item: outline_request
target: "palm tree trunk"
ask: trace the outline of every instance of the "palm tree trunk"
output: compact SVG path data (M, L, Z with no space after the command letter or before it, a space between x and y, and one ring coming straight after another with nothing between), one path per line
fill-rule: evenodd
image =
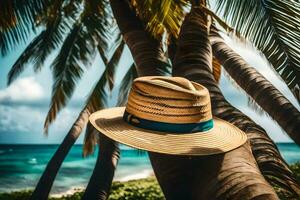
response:
M122 33L123 37L131 52L134 60L137 67L137 71L139 76L144 76L156 74L164 74L169 71L166 71L167 61L163 50L161 41L154 38L148 33L144 30L144 26L135 14L135 12L131 10L126 0L110 0L111 5L114 16Z
M31 197L32 200L47 200L53 183L56 176L65 158L79 136L87 122L90 114L88 110L89 109L84 109L79 115L77 119L60 145L51 159L48 163Z
M300 113L281 92L274 87L269 81L254 68L249 65L244 59L230 48L224 41L215 28L212 28L210 35L210 39L212 46L213 54L222 65L232 78L236 81L238 85L246 91L255 101L261 107L281 126L296 143L300 145Z
M228 121L247 133L254 157L258 164L260 169L269 182L284 189L292 195L297 197L299 194L299 186L293 176L287 165L280 155L279 151L273 141L268 136L264 129L252 121L252 120L237 109L232 106L226 101L219 88L211 72L211 63L206 60L210 60L211 56L207 55L203 57L205 51L211 51L209 46L206 32L202 31L202 33L195 27L190 31L190 35L186 36L186 40L182 35L179 41L179 49L177 52L173 68L173 75L182 76L199 83L203 85L209 89L211 95L213 115ZM193 33L192 35L193 30L200 33ZM203 40L203 42L199 41L196 39ZM190 44L185 46L182 44ZM192 53L188 51L192 49ZM189 63L189 65L183 64L185 63ZM190 41L187 40L191 37ZM202 38L205 36L206 39Z
M99 145L97 161L92 175L90 179L85 192L82 198L84 200L104 200L108 198L111 185L120 155L120 151L118 145L118 143L106 137L105 135L101 134L97 130L98 137L99 135L98 142Z
M189 157L175 156L170 156L159 154L154 154L150 157L154 167L155 173L167 199L257 199L278 199L273 189L266 181L261 174L251 153L249 142L232 151L223 154L208 156L193 156ZM173 75L178 76L183 76L187 78L201 83L206 86L209 83L214 80L210 69L212 60L211 47L208 38L207 32L209 27L206 24L206 17L202 14L200 10L192 8L191 13L187 15L181 28L181 32L179 38L177 51L174 58Z
M111 0L111 6L114 14L124 39L132 53L137 66L138 76L157 75L162 75L166 73L166 60L162 48L162 44L153 38L150 38L145 31L140 21L130 9L128 4L124 1L116 0ZM103 200L109 198L109 192L119 157L120 151L118 147L118 143L98 132L99 136L99 147L96 165L83 197L85 200L94 199Z

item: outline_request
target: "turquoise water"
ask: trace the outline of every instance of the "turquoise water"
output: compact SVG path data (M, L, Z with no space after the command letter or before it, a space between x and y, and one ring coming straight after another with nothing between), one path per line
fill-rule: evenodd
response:
M0 192L33 188L36 184L47 163L57 148L57 145L0 145ZM96 154L86 158L82 158L82 145L75 145L71 150L56 179L53 186L52 193L59 193L64 192L74 187L82 187L86 186L95 164ZM122 146L121 157L115 176L115 180L125 180L149 176L152 172L149 159L146 153L141 154L134 150ZM280 143L278 146L283 156L289 164L300 161L300 147L294 144L288 143Z

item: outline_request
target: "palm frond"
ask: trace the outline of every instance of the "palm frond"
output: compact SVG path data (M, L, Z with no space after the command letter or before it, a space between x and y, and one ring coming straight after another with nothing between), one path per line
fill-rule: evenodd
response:
M86 66L90 64L95 52L95 46L88 38L82 23L77 23L69 34L64 42L60 51L58 55L55 59L52 64L53 75L54 81L52 92L52 97L51 101L50 108L47 115L44 126L45 133L47 133L48 128L51 122L55 119L58 112L65 106L69 99L72 95L75 88L76 83L81 77L84 71L81 66L82 64Z
M48 129L48 126L55 118L57 114L66 104L72 95L75 88L76 81L80 79L83 72L82 65L86 67L90 66L95 54L97 46L102 43L98 43L100 39L103 43L107 43L107 27L108 25L105 16L107 11L103 2L108 2L106 1L84 1L84 9L70 34L66 38L59 54L52 65L53 67L55 82L53 86L53 94L50 109L46 118L45 125L45 133ZM95 106L96 109L98 100L93 99L91 103L87 106ZM103 47L104 52L108 50Z
M106 74L105 70L98 81L86 102L86 106L91 113L96 111L106 106L107 102L107 93L105 89L106 83L107 83Z
M16 16L13 7L13 1L9 0L4 0L0 1L0 10L1 8L0 17L0 31L5 31L5 30L16 26L17 22Z
M133 63L123 78L120 84L118 99L117 105L120 106L124 106L126 104L128 95L133 81L137 76L137 72L135 64Z
M115 51L112 57L108 63L106 69L107 67L107 74L106 72L107 78L107 80L109 85L109 89L112 90L114 85L115 80L114 79L115 72L116 68L117 67L121 57L125 44L123 40L122 39L119 45Z
M262 52L289 87L299 102L299 95L297 95L300 85L300 61L299 57L300 53L300 6L300 2L296 1L266 0L243 0L239 1L219 0L217 2L218 9L228 23L232 25L243 36L248 39Z
M85 11L87 16L85 19L84 23L89 33L92 34L100 49L101 47L104 53L108 50L108 42L111 38L112 34L112 32L116 26L117 25L112 23L112 16L108 1L106 0L95 0L91 1L85 1Z
M93 90L89 96L86 102L86 108L92 113L96 111L105 107L106 107L107 101L107 93L105 87L106 87L107 79L107 67L106 69L101 76L99 80L95 86ZM97 141L97 136L95 129L91 127L87 126L84 142L83 149L83 156L85 157L93 153L94 151L94 147Z
M165 29L170 33L177 39L179 32L181 24L187 11L190 6L189 2L186 0L166 0L162 1L148 0L131 0L131 5L136 8L137 15L146 23L146 29L156 37L160 37L165 31Z
M94 148L97 143L98 139L98 135L96 130L92 125L90 122L88 122L85 133L83 149L83 157L86 157L94 153Z
M49 4L48 0L29 0L23 1L5 0L1 0L0 5L0 48L0 52L3 56L15 46L21 42L26 41L31 32L36 30L37 27L35 25L38 17L41 13L45 12L45 7Z
M217 30L215 28L210 30L210 40L212 45L212 49L216 58L222 64L224 68L228 73L244 91L256 101L258 105L266 111L272 119L273 118L296 143L300 144L300 139L298 129L300 122L300 114L298 109L266 78L261 74L253 67L248 64L242 57L231 49L225 42L223 38L219 35Z
M212 65L212 69L213 75L216 81L219 83L221 76L222 67L221 65L215 57L213 57Z
M64 25L58 23L60 22L55 22L55 24L51 24L48 28L44 30L35 38L33 40L26 48L14 64L11 69L8 75L8 85L19 76L21 72L25 69L26 64L30 62L34 63L34 70L37 71L41 69L44 65L44 62L49 55L60 45L64 38L65 33L68 28Z
M8 74L7 83L8 85L12 83L20 74L22 72L23 72L26 66L26 64L30 62L32 58L32 55L34 55L37 53L36 50L36 46L38 46L42 45L46 32L44 31L42 31L38 36L33 39L33 40L26 48L20 56L16 61L10 70Z
M42 44L36 47L37 54L32 55L34 56L33 62L34 64L34 70L36 71L40 70L44 63L46 59L55 49L59 47L65 38L66 33L70 31L74 19L73 16L75 12L80 12L80 10L76 7L80 6L75 3L77 2L71 1L65 5L63 0L55 0L52 5L48 7L47 14L43 19L45 26L45 32ZM71 5L75 8L73 10L68 12L69 13L64 12L64 8Z
M66 33L70 30L70 24L68 16L67 16L61 12L66 6L70 6L71 3L66 5L63 8L63 1L59 0L55 0L53 5L51 5L47 10L51 13L44 17L43 22L46 26L44 30L37 36L33 40L26 48L14 64L11 69L8 75L8 85L19 76L18 75L25 69L27 63L32 62L35 71L39 70L44 66L44 62L49 55L56 49L59 47L65 38ZM73 9L72 12L74 12L79 9ZM69 15L71 14L69 11Z

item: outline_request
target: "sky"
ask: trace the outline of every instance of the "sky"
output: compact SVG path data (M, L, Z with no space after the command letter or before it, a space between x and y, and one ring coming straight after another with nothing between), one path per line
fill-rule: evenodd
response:
M18 57L29 43L32 38L25 43L20 45L4 57L0 57L0 144L57 144L61 142L75 120L83 106L86 98L105 68L99 56L96 57L91 67L87 68L82 79L78 84L76 89L68 105L58 115L57 119L50 127L48 136L43 135L43 126L46 115L48 111L51 94L52 80L52 75L50 69L51 62L58 52L53 53L47 61L41 71L37 73L33 72L31 64L26 65L25 71L9 86L6 85L7 79L7 74ZM234 81L230 79L223 69L220 84L221 89L228 101L247 115L264 128L275 142L291 142L291 140L287 135L268 115L263 112L257 112L248 102L248 98L242 89L240 89ZM282 80L274 72L264 57L249 44L228 37L224 35L226 42L252 66L254 67L270 81L299 109L298 104ZM126 71L133 61L129 51L126 47L118 67L116 79L118 85ZM110 96L110 107L115 105L117 94L117 89L115 89ZM84 134L81 135L77 143L82 143Z

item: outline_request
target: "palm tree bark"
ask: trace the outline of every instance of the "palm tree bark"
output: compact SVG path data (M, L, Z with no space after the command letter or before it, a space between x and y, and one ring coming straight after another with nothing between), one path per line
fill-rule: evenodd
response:
M222 94L211 72L211 67L209 62L208 64L203 53L205 48L207 53L210 49L207 40L201 44L198 44L197 41L186 43L189 46L183 47L184 40L179 41L179 46L182 45L180 53L180 48L177 52L176 58L181 60L174 60L173 75L178 76L183 76L189 79L197 82L203 85L209 89L211 97L213 114L218 117L227 121L235 125L245 132L246 132L251 146L252 152L259 166L260 170L268 181L274 185L277 185L284 189L297 198L299 195L299 185L285 162L282 158L275 144L269 137L263 128L258 125L240 111L228 103ZM203 38L204 32L202 32L203 35L195 35L194 38ZM189 53L190 57L187 57L189 48L194 52ZM181 54L187 53L186 55L180 58ZM192 34L186 37L192 38ZM187 58L186 62L182 61ZM196 56L196 52L200 52ZM183 64L185 63L189 63L189 65ZM201 45L204 45L201 50ZM205 56L209 58L212 56Z
M154 38L148 33L144 30L144 26L135 14L135 12L131 10L126 0L110 0L111 5L114 17L115 17L124 39L130 50L134 60L137 67L137 71L139 76L145 76L149 74L163 74L167 72L166 69L167 61L163 50L161 41Z
M119 27L124 39L133 55L134 60L137 66L138 76L157 75L163 75L167 72L164 54L162 47L162 43L152 38L145 32L140 20L135 16L133 11L130 10L129 6L125 1L115 0L111 0L111 7ZM120 154L120 151L118 147L118 143L98 132L99 136L99 147L96 165L85 192L83 198L88 200L93 199L103 200L109 198L109 192L113 179L114 174Z
M244 59L230 48L224 41L215 28L212 28L210 34L210 39L212 46L213 54L217 59L223 66L230 76L236 81L239 86L243 89L254 99L256 103L268 113L288 134L296 143L300 145L300 113L282 93L273 86L271 82L270 82L254 68L249 65Z
M104 200L108 198L111 185L120 155L120 151L118 145L118 143L108 138L104 134L99 133L94 127L92 131L96 131L95 135L98 134L98 145L99 143L98 155L95 167L84 194L82 198L84 200ZM90 123L88 126L92 126Z
M87 109L83 109L85 110L82 110L77 119L60 145L51 159L48 163L31 197L32 200L47 200L53 183L56 176L64 160L71 148L74 144L76 140L77 140L88 120L90 113Z
M249 142L232 151L222 154L202 157L200 156L182 157L178 156L170 156L159 154L153 154L150 157L154 167L155 173L167 199L262 199L279 199L274 191L261 174L251 152ZM182 25L178 43L177 51L174 58L173 73L174 76L182 76L195 81L199 82L205 86L213 80L211 69L212 55L207 33L209 26L207 26L206 18L198 8L192 8L191 13L187 15Z

